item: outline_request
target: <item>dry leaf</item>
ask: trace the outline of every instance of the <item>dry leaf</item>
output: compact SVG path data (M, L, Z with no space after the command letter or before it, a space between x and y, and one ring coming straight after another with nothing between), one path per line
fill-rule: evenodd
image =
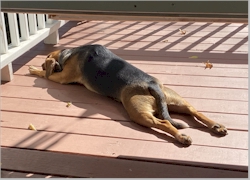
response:
M213 64L209 62L209 61L208 59L206 63L204 63L205 65L205 69L208 68L210 68L210 70L213 66Z
M199 57L197 56L191 56L188 58L196 59Z
M168 42L168 40L164 40L161 42Z
M35 125L29 124L28 129L31 130L37 131L35 127L33 126Z
M180 31L182 35L186 34L186 30L179 29L179 31Z
M73 104L71 102L67 102L66 108L67 107L69 107Z

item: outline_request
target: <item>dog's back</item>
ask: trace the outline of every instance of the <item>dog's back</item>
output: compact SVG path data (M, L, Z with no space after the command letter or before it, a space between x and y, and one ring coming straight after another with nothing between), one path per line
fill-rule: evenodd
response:
M81 46L72 50L72 56L76 51L78 54L77 60L78 59L83 78L87 81L88 85L93 89L100 94L111 97L119 101L120 101L120 93L124 86L140 86L144 85L146 87L150 82L155 81L155 78L149 75L137 68L126 62L126 61L112 53L112 52L103 46L99 45L84 45L86 46Z

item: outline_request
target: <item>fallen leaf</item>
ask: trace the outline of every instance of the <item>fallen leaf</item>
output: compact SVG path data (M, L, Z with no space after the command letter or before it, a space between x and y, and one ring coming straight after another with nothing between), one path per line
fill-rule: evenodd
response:
M35 127L33 126L35 125L29 124L28 129L31 130L37 131Z
M180 31L182 35L186 34L186 30L179 29L179 31Z
M208 59L206 63L204 63L205 65L205 69L208 68L210 68L210 70L213 66L213 64L209 62L209 61Z
M164 40L161 42L168 42L168 40Z
M71 102L67 102L66 108L67 107L69 107L73 104Z
M196 59L199 57L197 56L191 56L188 58Z

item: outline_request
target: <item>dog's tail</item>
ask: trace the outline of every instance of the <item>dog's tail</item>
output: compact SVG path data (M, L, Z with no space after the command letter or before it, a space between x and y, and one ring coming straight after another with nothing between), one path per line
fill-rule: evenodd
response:
M160 87L159 84L153 81L152 80L149 84L148 91L149 89L150 94L154 97L156 101L156 105L158 110L159 116L160 119L164 120L168 120L172 125L178 129L186 128L187 126L181 123L176 122L170 117L169 112L167 107L166 98L164 93Z

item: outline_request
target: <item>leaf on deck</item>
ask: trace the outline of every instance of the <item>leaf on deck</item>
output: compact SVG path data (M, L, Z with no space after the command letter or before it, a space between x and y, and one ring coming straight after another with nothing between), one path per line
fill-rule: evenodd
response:
M210 68L210 70L213 66L213 64L209 62L209 60L206 60L208 61L203 64L205 64L205 69L208 68Z
M179 29L179 30L183 36L184 35L186 34L186 30Z
M190 56L189 58L193 59L197 59L199 57L197 56Z
M29 124L28 129L31 130L37 131L34 125L33 124Z

